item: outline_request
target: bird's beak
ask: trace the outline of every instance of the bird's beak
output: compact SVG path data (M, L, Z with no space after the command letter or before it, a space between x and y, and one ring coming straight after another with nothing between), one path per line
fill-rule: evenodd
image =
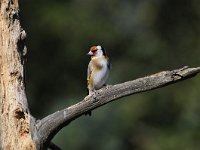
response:
M92 56L93 54L92 50L91 52L90 50L87 54L87 55Z

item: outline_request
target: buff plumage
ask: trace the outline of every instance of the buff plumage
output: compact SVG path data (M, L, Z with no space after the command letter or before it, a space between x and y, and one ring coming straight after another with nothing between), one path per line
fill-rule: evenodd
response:
M88 54L89 55L91 56L91 59L88 66L87 77L87 88L89 93L88 93L89 95L93 93L94 91L99 89L103 87L105 85L109 75L110 69L110 64L109 59L104 48L103 47L98 45L99 46L94 46L90 48L90 50Z

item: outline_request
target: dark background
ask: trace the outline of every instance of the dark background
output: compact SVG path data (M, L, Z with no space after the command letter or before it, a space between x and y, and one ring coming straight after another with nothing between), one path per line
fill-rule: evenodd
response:
M49 114L81 101L86 95L86 72L89 59L86 54L91 46L99 44L106 48L113 67L109 79L108 84L115 84L141 77L164 70L169 70L178 68L187 65L193 67L200 66L200 0L126 0L122 1L116 0L22 0L20 3L22 25L28 35L26 42L28 49L28 57L26 69L27 81L27 90L30 109L33 115L39 119ZM195 78L160 89L127 97L100 108L94 111L92 117L84 116L74 121L68 126L62 129L55 137L53 141L65 150L161 150L200 150L200 106L199 102L200 94L200 77Z

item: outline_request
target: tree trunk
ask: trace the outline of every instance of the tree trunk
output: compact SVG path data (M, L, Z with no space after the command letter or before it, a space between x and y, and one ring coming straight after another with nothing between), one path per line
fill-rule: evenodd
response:
M24 74L23 69L24 57L26 48L24 45L24 41L26 34L20 25L18 12L19 12L18 4L18 0L1 0L0 3L0 65L0 149L11 150L27 150L36 149L35 144L31 137L30 120L31 119L28 107L24 84Z

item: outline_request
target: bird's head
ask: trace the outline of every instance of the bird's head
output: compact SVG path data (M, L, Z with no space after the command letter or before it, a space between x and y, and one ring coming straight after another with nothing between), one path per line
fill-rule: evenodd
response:
M93 57L97 57L106 56L106 52L104 48L102 46L98 45L99 46L92 46L87 54L88 55L92 57L93 59Z

